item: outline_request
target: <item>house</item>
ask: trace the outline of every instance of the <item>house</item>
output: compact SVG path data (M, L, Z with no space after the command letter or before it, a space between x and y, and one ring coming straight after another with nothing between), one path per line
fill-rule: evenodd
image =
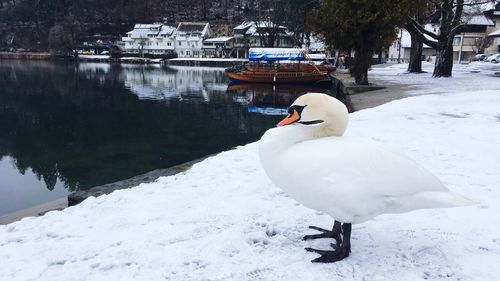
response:
M498 3L494 6L484 12L485 16L489 17L495 24L488 27L486 31L488 40L490 44L485 48L484 53L487 54L491 54L500 53L500 3Z
M466 62L471 61L476 54L484 52L488 28L496 26L492 19L481 13L482 14L464 14L462 20L464 23L464 31L453 38L453 60L459 62Z
M202 51L203 57L212 58L227 58L233 56L234 46L234 37L224 36L226 37L208 38L203 41Z
M234 45L236 52L236 58L247 58L249 48L254 47L269 47L268 42L264 42L270 37L265 38L267 35L276 32L276 37L273 43L273 47L294 47L293 35L286 27L272 23L274 22L266 21L247 21L233 28L233 35L235 40Z
M180 22L175 33L175 50L179 58L198 58L202 57L203 40L209 37L211 34L209 23L185 22Z
M144 54L159 55L173 53L175 48L174 43L174 35L177 28L160 23L156 23L154 24L135 24L132 31L127 32L127 36L122 38L122 40L125 44L124 49L125 53L138 54Z

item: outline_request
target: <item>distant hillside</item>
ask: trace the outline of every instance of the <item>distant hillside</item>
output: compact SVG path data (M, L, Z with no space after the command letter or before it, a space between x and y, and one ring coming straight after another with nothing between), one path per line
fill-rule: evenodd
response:
M227 24L235 25L246 19L250 19L256 13L257 9L264 10L270 5L271 0L215 0L211 1L203 0L83 0L0 0L0 50L5 50L11 48L22 48L28 50L46 50L48 46L48 34L51 27L60 23L77 23L84 35L91 35L96 33L105 34L123 34L131 29L135 23L167 22L172 24L182 21L208 21L218 30L217 34L223 34L228 32Z

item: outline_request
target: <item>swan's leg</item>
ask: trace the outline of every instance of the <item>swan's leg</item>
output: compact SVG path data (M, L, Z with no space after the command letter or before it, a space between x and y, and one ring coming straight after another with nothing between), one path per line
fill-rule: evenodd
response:
M340 235L342 231L341 227L341 223L337 221L336 220L331 231L317 227L313 226L309 226L310 229L314 229L323 233L311 235L307 235L303 237L303 240L309 240L323 238L334 238L336 241L337 245L340 245L341 241L341 239Z
M341 243L336 246L334 251L329 251L321 250L310 248L304 248L308 251L317 253L321 255L319 258L312 260L312 262L319 262L323 263L336 262L341 260L347 257L351 250L350 246L350 241L352 226L350 223L343 223L342 226L342 239ZM335 245L331 244L333 248L333 246Z

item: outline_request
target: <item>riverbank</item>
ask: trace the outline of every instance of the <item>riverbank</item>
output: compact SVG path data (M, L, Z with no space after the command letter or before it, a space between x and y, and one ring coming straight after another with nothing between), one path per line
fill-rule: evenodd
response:
M247 59L225 58L179 58L169 59L155 58L129 57L126 56L118 58L112 58L108 55L79 55L77 60L83 62L117 63L130 64L161 64L183 66L195 66L218 67L230 67L236 65L242 65L249 61ZM74 57L64 56L57 56L47 52L36 53L32 52L25 52L21 53L13 52L0 52L0 60L74 60Z
M41 216L50 211L59 210L78 204L90 197L97 197L103 195L109 194L114 191L118 190L131 188L139 185L143 183L149 183L154 181L160 177L169 176L184 172L188 170L193 165L204 160L210 156L206 156L201 158L164 169L158 169L127 179L116 182L94 187L87 190L73 192L66 197L18 211L0 216L0 225L5 225L22 219L26 217L34 217Z
M0 52L0 60L5 60L9 59L18 60L49 60L60 59L61 57L54 56L54 55L48 52L42 52L38 53L32 52L25 52L21 53L11 52ZM66 58L68 57L64 57L62 58Z

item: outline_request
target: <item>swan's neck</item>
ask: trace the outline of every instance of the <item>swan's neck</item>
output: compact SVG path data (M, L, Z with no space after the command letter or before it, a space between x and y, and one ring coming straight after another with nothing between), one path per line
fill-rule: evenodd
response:
M291 146L297 143L315 138L314 131L304 126L296 126L291 125L287 126L281 127L271 129L266 132L262 137L260 141L260 147L261 157L268 158L273 158L275 155L280 154Z

